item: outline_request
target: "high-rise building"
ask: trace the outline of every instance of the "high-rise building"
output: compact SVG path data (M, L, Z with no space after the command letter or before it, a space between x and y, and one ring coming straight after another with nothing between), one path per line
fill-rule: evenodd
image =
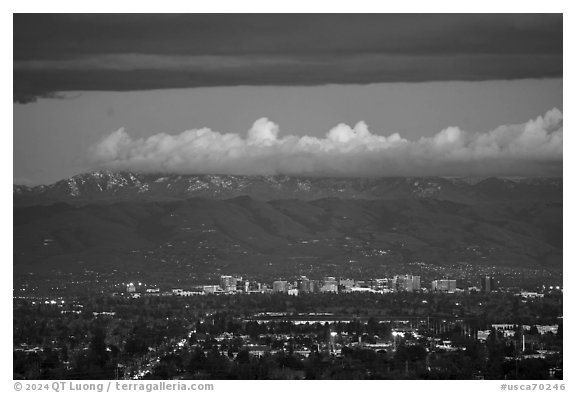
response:
M322 287L320 289L321 292L338 292L338 283L335 277L325 277L323 283Z
M388 279L386 278L376 278L378 279L374 279L370 280L370 282L369 287L374 290L383 290L388 289Z
M396 286L398 291L404 291L411 292L420 290L420 276L404 275L394 277L396 280Z
M481 277L481 288L482 292L490 292L496 289L494 278L490 276L484 276L486 277Z
M249 291L250 283L248 280L237 280L236 285L236 291L239 292L243 292L247 293Z
M436 280L432 281L431 286L431 291L436 292L454 292L456 289L456 280L448 279L442 279L440 280Z
M348 290L353 287L354 287L355 283L353 279L340 279L339 282L340 287L344 290Z
M297 280L298 286L299 291L302 293L308 293L313 292L313 284L311 280L310 280L305 276L301 276L299 280Z
M321 292L332 292L337 293L338 291L338 285L333 283L324 283L320 289Z
M406 280L405 276L395 276L396 280L396 284L398 292L399 291L406 291L408 290L407 286L408 286L407 280Z
M272 288L273 292L278 293L287 293L289 288L288 283L288 282L283 280L273 281L273 286Z
M226 275L222 275L220 278L220 286L224 292L232 292L236 291L237 287L237 281L238 281L236 277Z
M320 291L321 286L319 281L317 280L310 280L310 292L312 293L316 293Z

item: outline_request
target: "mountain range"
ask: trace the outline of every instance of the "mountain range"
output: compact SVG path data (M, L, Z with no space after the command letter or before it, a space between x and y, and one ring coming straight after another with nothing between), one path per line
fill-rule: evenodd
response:
M314 200L324 198L363 199L381 199L390 200L408 198L429 198L464 203L521 200L562 200L562 178L461 178L427 177L340 178L274 176L192 175L160 175L125 172L93 172L75 176L52 184L33 187L13 185L14 205L20 206L66 202L76 204L144 200L168 201L197 197L216 199L227 199L244 195L263 200L290 199Z
M309 274L320 267L348 272L381 265L410 262L483 264L487 265L562 268L562 179L529 178L306 178L283 176L264 176L157 175L128 173L96 172L76 176L47 186L27 187L14 185L14 271L33 272L55 269L70 271L81 269L168 271L179 274L276 270Z

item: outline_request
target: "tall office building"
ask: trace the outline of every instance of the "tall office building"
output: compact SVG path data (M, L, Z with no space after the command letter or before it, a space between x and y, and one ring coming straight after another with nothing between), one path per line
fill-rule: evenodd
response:
M396 280L396 286L398 291L404 291L411 292L420 290L420 276L404 275L394 277Z
M373 279L369 280L369 282L368 287L375 290L381 290L388 289L388 279L386 278L376 278L378 279Z
M237 280L236 285L236 291L242 292L246 292L245 293L249 291L250 283L248 280Z
M396 282L397 290L400 291L410 291L412 290L411 281L410 282L407 280L407 276L396 276Z
M278 293L287 293L289 288L288 286L288 282L287 281L279 280L273 282L273 286L272 288L273 292Z
M444 279L440 279L442 280L436 280L432 281L431 286L431 291L436 292L454 292L456 289L456 280Z
M313 283L305 276L301 276L299 280L297 281L298 285L299 292L304 293L308 293L313 292Z
M310 292L312 293L316 293L320 291L320 286L321 288L320 282L317 280L310 280Z
M323 284L320 290L322 292L338 292L338 283L335 277L325 277L323 283Z
M232 292L236 291L237 287L237 278L232 276L230 276L224 275L220 277L220 285L221 289L225 292Z
M484 276L486 277L481 277L481 288L482 292L490 292L496 289L494 278L490 276Z
M353 279L340 279L339 281L339 285L342 289L347 290L352 289L350 288L354 287L355 283Z

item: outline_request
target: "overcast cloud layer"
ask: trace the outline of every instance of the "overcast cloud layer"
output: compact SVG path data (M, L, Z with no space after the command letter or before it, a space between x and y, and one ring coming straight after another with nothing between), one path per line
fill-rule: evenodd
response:
M457 127L449 127L430 137L409 141L397 133L385 137L369 130L368 125L362 121L351 127L345 124L340 124L328 131L323 138L307 136L281 135L278 125L265 118L257 119L245 136L238 133L222 133L206 128L188 130L176 135L161 133L145 139L133 139L123 128L115 131L91 148L91 157L96 167L103 169L159 173L202 174L269 175L279 174L313 176L489 176L562 176L563 113L554 108L544 115L520 125L504 125L485 133L470 133Z
M561 14L175 14L14 14L14 101L25 103L42 96L58 96L65 91L125 91L209 86L362 84L384 82L510 79L562 77L563 18Z

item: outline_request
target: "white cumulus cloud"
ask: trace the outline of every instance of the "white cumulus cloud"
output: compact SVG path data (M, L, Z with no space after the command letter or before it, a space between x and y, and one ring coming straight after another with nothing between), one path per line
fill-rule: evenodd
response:
M523 124L502 126L484 133L471 133L456 127L445 128L432 137L424 137L411 142L396 133L386 137L370 131L367 124L361 120L353 127L342 123L328 131L323 138L309 136L281 135L279 126L266 118L259 118L244 136L239 133L222 133L206 128L188 130L176 135L161 133L145 139L133 139L123 128L115 131L91 148L91 157L96 167L107 169L157 173L262 175L279 174L313 176L424 176L513 175L562 176L562 112L553 108L544 115Z

